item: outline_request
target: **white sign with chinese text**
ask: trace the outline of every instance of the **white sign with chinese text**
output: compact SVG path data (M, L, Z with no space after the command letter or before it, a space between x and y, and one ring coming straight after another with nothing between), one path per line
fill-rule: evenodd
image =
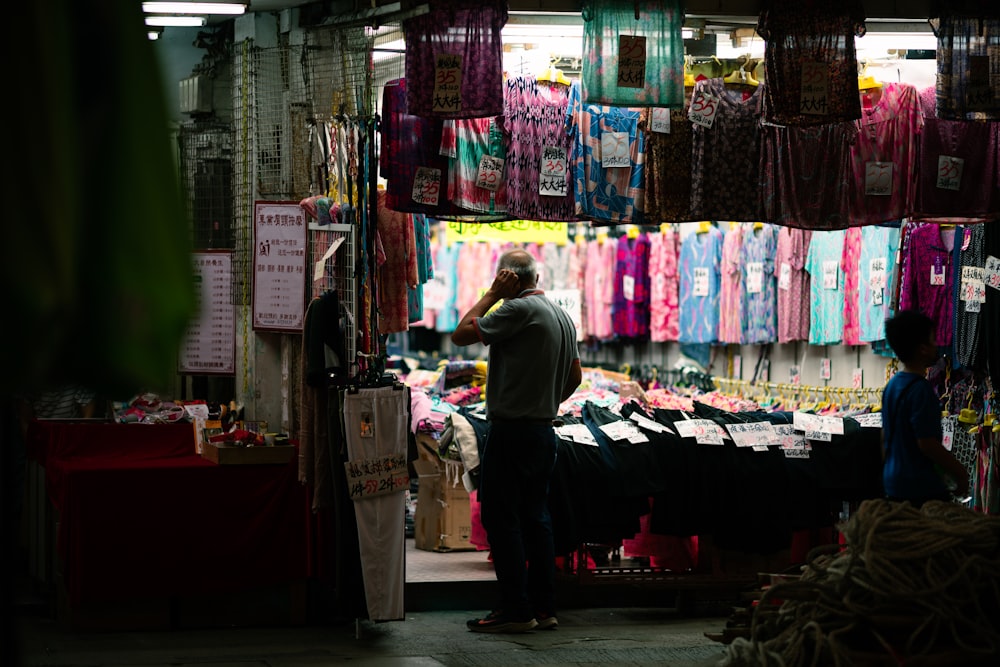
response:
M254 215L253 302L253 329L284 331L301 331L304 325L307 269L307 225L304 211L297 202L256 201Z
M235 360L235 309L230 289L233 283L231 251L209 251L192 252L198 310L196 316L189 324L178 356L178 372L197 374L232 374L236 373Z

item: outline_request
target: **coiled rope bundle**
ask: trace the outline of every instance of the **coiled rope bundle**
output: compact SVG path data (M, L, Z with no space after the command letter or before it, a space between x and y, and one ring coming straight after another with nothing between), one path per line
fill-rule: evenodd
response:
M953 503L933 501L916 510L909 504L868 499L843 529L848 547L834 554L824 553L810 559L800 579L776 584L765 591L754 613L750 639L734 639L720 665L761 667L893 665L917 666L995 664L1000 655L1000 517L983 515Z

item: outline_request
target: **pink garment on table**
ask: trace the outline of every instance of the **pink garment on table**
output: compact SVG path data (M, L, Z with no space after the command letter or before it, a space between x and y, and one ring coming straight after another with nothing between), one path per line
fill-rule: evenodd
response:
M658 234L650 235L650 257L649 264L650 286L650 337L653 342L677 341L679 334L679 276L678 272L679 234L673 229L668 229Z
M378 294L379 332L383 334L407 331L409 327L407 289L416 287L419 281L414 226L410 215L391 210L385 206L386 192L383 190L378 192L378 231L386 261L379 266Z
M742 289L741 252L744 232L743 225L735 224L725 235L723 243L720 267L720 303L718 340L722 343L737 344L742 343Z
M863 111L862 118L856 122L858 133L851 151L851 224L857 226L900 220L911 212L916 201L917 175L919 159L920 135L924 126L924 118L917 89L912 84L888 83L883 86L879 99ZM876 162L891 163L891 179L887 176L889 168L882 169L874 182L887 188L888 195L866 194L866 170Z
M416 434L419 423L426 419L430 419L433 409L433 402L426 392L421 389L411 387L411 431Z
M588 335L600 339L612 338L612 306L615 286L614 279L616 252L616 243L614 239L608 238L601 242L593 240L588 243L587 268L585 281L586 287L584 294L587 305L587 319L586 330Z
M810 319L809 299L810 295L810 277L804 267L812 234L811 230L782 227L779 231L775 267L775 273L778 279L778 342L805 341L809 339ZM781 279L782 265L787 265L787 282Z
M846 230L843 247L841 265L841 270L844 276L844 316L843 345L862 345L860 338L859 288L860 274L859 262L861 252L862 232L861 227L851 227Z

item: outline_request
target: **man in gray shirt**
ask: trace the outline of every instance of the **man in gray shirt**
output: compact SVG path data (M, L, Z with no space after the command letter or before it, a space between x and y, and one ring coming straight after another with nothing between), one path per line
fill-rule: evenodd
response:
M463 346L481 342L490 348L486 389L486 412L491 426L483 453L478 496L500 590L500 605L485 618L470 620L467 625L474 632L517 632L556 627L554 584L555 562L552 525L548 509L549 478L554 468L557 443L552 424L560 404L580 385L581 375L576 330L568 315L537 288L537 269L533 256L522 250L510 250L499 258L495 281L479 301L465 314L452 336L453 343ZM503 304L492 313L486 314L502 298Z

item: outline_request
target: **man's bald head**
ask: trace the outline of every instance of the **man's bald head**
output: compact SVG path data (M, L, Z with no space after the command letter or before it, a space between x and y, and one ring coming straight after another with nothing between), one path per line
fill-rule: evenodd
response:
M513 249L502 254L498 261L497 270L507 269L513 272L518 276L520 283L521 289L529 289L536 286L537 278L537 266L534 257L529 253L521 249Z

